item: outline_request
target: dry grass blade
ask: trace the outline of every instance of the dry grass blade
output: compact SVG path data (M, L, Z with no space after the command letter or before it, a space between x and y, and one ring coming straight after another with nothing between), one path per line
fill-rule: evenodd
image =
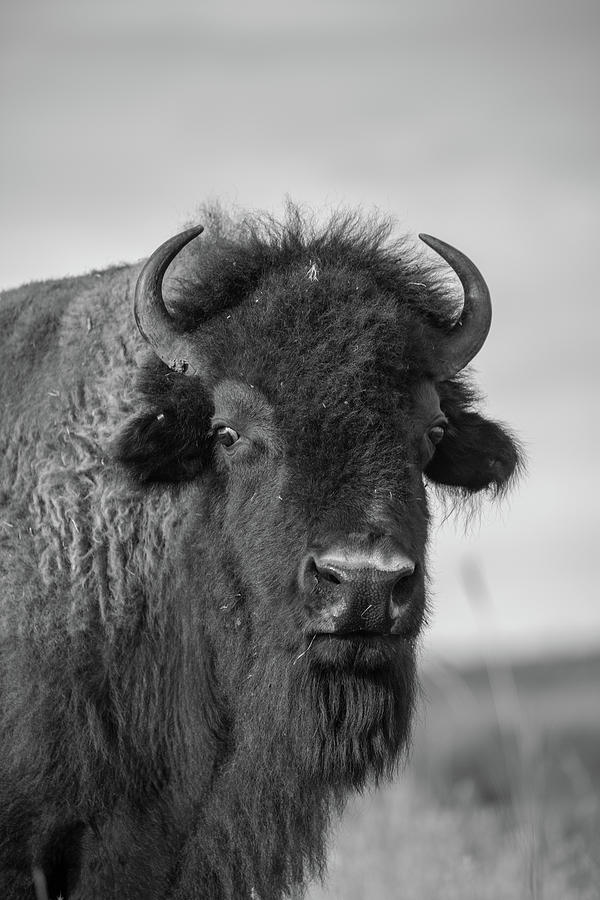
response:
M43 870L38 867L34 867L32 871L32 877L34 885L36 897L36 900L49 900L46 879Z

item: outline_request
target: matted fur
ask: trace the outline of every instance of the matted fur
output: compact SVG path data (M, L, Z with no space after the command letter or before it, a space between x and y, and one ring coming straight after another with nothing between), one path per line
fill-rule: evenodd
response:
M255 890L263 900L275 900L323 869L328 823L349 792L393 773L407 746L415 689L415 638L425 614L422 584L412 635L376 661L360 648L331 663L304 637L307 601L298 595L297 568L311 536L341 523L349 531L384 526L401 534L424 579L428 514L415 434L421 384L431 365L431 329L449 329L457 304L437 270L418 257L407 241L390 242L390 223L339 214L321 230L292 206L283 226L264 216L237 221L214 209L207 211L206 236L182 254L168 280L168 302L202 338L213 370L194 378L178 377L143 349L130 311L138 267L115 269L81 278L28 286L4 295L0 307L3 415L0 433L0 675L2 691L0 742L0 892L6 899L33 897L32 866L45 871L50 897L241 900ZM515 444L502 428L481 417L464 377L437 387L450 428L425 472L455 496L503 490L519 462ZM255 397L262 432L243 465L229 469L212 436L210 420L224 378L240 396Z

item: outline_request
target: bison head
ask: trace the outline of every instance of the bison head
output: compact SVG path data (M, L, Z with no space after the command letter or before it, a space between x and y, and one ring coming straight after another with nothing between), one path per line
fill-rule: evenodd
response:
M323 233L308 229L296 214L286 226L253 222L209 237L169 306L163 297L163 276L175 256L203 230L198 226L164 243L147 262L137 284L135 314L138 328L153 351L138 376L143 408L125 425L117 441L117 454L141 482L141 490L169 490L189 511L176 554L182 592L195 606L205 654L209 659L227 747L252 746L251 758L272 766L274 748L311 777L335 785L357 785L390 769L406 743L413 699L415 642L426 615L427 480L461 494L504 488L519 462L515 444L505 430L473 410L474 393L460 373L484 343L491 321L490 297L482 276L467 256L439 240L421 236L456 271L465 292L459 316L438 270L411 255L405 244L389 244L387 228L350 218L334 221Z

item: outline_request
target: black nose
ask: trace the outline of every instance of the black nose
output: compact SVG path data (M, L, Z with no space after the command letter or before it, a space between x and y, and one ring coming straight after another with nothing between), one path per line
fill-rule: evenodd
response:
M372 546L368 552L344 549L337 547L314 550L304 559L301 569L301 584L311 607L312 623L316 632L343 635L358 633L373 634L401 633L411 593L407 581L415 570L415 562L399 550L382 552Z

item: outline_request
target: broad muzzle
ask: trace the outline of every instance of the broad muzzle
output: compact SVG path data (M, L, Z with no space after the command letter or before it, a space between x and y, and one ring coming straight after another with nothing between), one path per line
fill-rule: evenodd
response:
M354 536L348 540L311 548L301 565L300 583L310 611L311 629L315 634L328 634L340 636L361 635L365 636L403 634L412 618L412 599L416 565L414 560L387 537L376 540L368 536L361 539Z

